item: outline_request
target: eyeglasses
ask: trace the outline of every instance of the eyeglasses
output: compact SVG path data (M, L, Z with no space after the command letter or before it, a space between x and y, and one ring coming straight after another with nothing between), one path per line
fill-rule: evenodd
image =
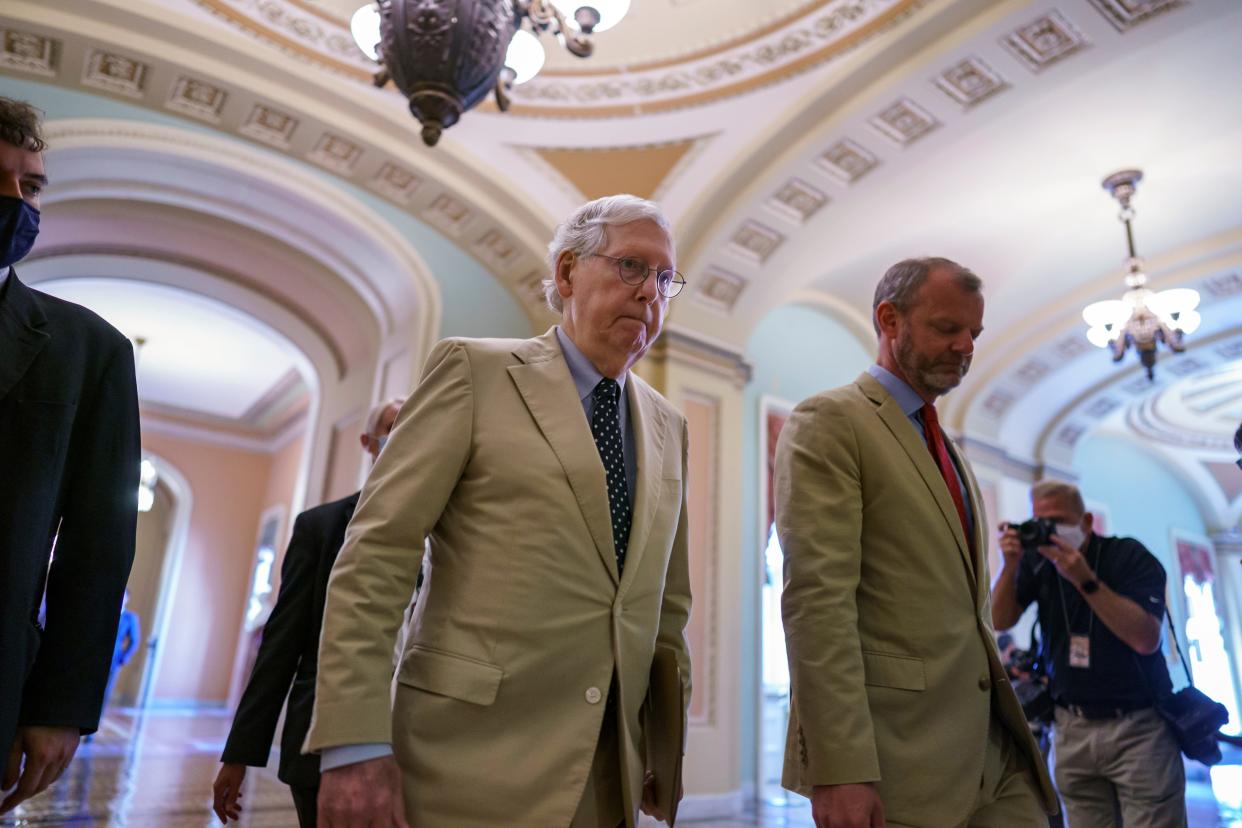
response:
M667 298L675 298L685 285L686 281L680 272L670 269L659 270L650 266L642 259L634 257L616 257L596 253L591 255L613 261L617 266L619 276L624 283L634 286L642 285L653 271L656 275L656 287L660 294Z

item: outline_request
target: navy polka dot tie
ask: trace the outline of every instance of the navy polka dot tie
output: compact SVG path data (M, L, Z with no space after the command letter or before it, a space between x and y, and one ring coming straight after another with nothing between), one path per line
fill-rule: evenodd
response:
M622 572L627 549L632 517L626 476L619 417L620 386L614 379L604 378L598 383L593 392L594 403L591 420L592 433L605 468L615 550L617 559L618 573Z

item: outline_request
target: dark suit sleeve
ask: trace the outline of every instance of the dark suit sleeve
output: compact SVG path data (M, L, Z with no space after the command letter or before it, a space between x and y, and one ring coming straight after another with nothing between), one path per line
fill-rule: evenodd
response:
M265 626L255 664L237 710L221 760L225 762L261 767L267 763L281 709L294 680L309 630L313 627L314 584L317 570L317 531L303 514L296 520L281 572L281 583L275 606Z
M21 725L77 726L84 734L95 732L111 668L122 598L134 556L140 457L139 419L132 346L118 335L95 387L82 395L70 448L61 521L46 589L47 620L43 638L23 692Z

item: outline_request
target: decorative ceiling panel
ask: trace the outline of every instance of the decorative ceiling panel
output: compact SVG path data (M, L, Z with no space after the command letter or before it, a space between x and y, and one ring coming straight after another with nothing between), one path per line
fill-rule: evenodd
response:
M1009 87L997 71L980 58L972 56L965 59L940 73L934 80L936 86L953 100L966 107L974 105Z
M1039 71L1086 46L1088 42L1085 36L1059 11L1053 10L1046 15L1018 28L1003 38L1002 42L1032 71Z

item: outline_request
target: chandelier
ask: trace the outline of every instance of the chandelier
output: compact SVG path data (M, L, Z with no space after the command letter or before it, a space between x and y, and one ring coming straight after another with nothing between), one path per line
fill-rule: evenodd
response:
M373 82L382 88L390 79L408 100L410 111L421 123L423 143L434 147L443 132L492 91L502 112L509 108L511 88L532 78L542 67L545 56L538 36L545 33L556 37L571 54L585 58L594 50L589 35L615 26L628 11L630 0L590 0L590 5L580 5L569 20L551 0L380 0L356 10L350 28L361 51L380 65Z
M1087 337L1097 347L1110 349L1114 363L1121 361L1129 347L1134 348L1149 380L1153 380L1158 345L1163 344L1172 352L1179 353L1185 350L1184 337L1198 329L1202 318L1195 310L1200 298L1196 290L1181 288L1154 292L1146 287L1147 278L1143 270L1143 263L1136 253L1132 223L1135 213L1130 204L1143 173L1138 170L1123 170L1106 177L1101 185L1122 205L1119 217L1125 228L1128 251L1125 282L1128 289L1121 299L1096 302L1086 307L1082 315L1089 326Z

